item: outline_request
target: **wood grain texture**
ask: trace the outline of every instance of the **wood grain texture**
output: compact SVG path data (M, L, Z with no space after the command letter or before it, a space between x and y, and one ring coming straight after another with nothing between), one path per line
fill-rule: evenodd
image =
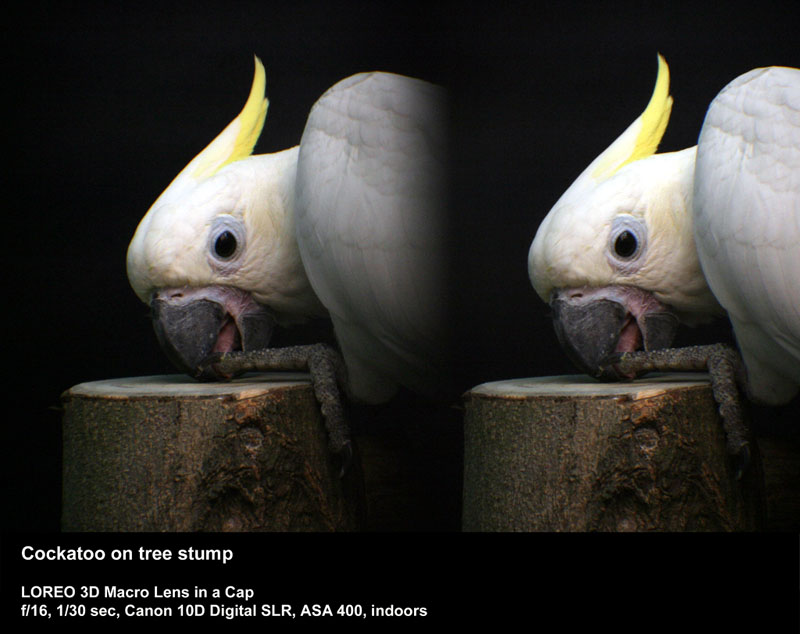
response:
M608 385L583 376L547 377L496 382L477 387L466 394L464 504L463 529L473 531L721 531L758 529L764 519L759 457L738 482L725 448L725 439L707 377L695 374L673 374Z
M339 464L329 451L325 429L307 375L273 373L249 375L227 383L198 383L182 376L153 376L99 381L75 386L63 395L65 411L63 427L63 496L62 529L69 531L332 531L357 529L362 519L363 504L358 463L345 479L339 477Z

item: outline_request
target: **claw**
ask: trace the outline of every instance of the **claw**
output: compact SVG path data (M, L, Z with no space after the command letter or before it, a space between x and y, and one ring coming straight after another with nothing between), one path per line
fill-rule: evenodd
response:
M625 371L625 364L626 358L629 353L622 353L614 352L601 359L599 364L597 376L602 376L608 378L615 376L617 380L634 380L638 374L634 371Z
M620 376L631 378L652 371L708 371L715 400L718 406L726 436L728 453L736 462L737 480L749 466L751 457L748 440L749 434L745 420L740 392L737 386L743 376L741 359L735 349L726 345L717 345L655 350L646 352L614 353L607 356L601 362L607 373L609 367Z
M200 365L200 370L217 376L217 380L229 380L247 371L287 371L298 370L310 372L313 390L321 409L328 434L330 451L342 455L342 476L349 468L353 459L353 451L349 437L349 430L342 406L341 391L346 386L346 376L343 361L339 353L329 346L319 344L284 348L269 348L243 352L213 353L206 357Z
M238 375L242 373L237 371L227 372L224 369L224 362L228 361L232 358L235 358L236 353L230 354L219 352L214 352L204 358L198 366L196 376L205 381L230 381Z
M348 473L352 466L353 462L353 449L351 440L346 440L342 447L339 451L339 455L341 460L341 468L339 476L341 479Z
M747 442L740 446L734 457L735 477L737 481L740 480L749 467L751 462L751 453L749 443Z

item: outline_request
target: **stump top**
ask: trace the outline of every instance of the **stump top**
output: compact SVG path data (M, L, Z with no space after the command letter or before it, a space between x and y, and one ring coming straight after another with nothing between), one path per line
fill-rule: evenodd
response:
M224 397L240 399L252 398L273 390L310 384L310 375L306 373L270 372L246 374L229 382L199 382L185 375L159 375L111 379L82 383L71 388L65 393L66 397L78 396L100 398L143 398L164 397L203 398Z
M651 397L675 388L707 387L710 381L707 373L666 373L662 374L650 374L634 381L611 383L602 382L585 375L552 376L510 379L481 384L467 392L467 396L507 398L566 397L602 398L606 397L625 396L634 400Z

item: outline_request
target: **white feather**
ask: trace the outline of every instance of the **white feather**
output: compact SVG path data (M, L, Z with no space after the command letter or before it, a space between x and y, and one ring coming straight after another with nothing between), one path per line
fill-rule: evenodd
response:
M384 73L357 74L336 84L318 100L311 112L301 141L297 170L295 215L297 238L304 267L314 291L330 314L348 369L351 391L359 399L375 402L387 399L401 384L426 393L440 380L437 364L444 339L442 310L443 230L444 95L442 89L416 79Z
M695 238L704 273L713 292L730 316L748 372L749 387L753 396L768 403L780 403L790 399L800 385L800 69L774 67L754 70L736 79L721 92L710 106L699 140L694 185Z

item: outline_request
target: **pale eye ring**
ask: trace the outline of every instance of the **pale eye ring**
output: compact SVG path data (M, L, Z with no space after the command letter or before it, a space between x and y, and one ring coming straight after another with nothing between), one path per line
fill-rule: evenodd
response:
M624 273L633 272L639 268L643 262L647 246L647 227L641 219L628 214L620 214L613 220L610 231L607 252L607 258L614 268Z
M229 274L237 270L243 253L245 249L245 238L246 234L243 222L233 216L223 214L216 217L212 223L208 239L208 260L212 267L222 274Z

